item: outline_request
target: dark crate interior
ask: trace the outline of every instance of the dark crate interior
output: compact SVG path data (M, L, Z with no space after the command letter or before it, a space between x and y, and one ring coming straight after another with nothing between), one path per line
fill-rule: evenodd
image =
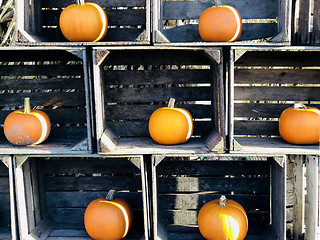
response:
M141 44L149 41L149 27L147 21L149 22L148 4L148 0L107 0L109 1L94 0L93 2L99 4L106 12L108 20L108 29L105 37L97 43L120 44L125 42L135 44ZM20 10L22 19L18 19L19 23L24 19L24 29L20 29L20 35L25 34L30 35L31 38L38 43L47 42L59 42L70 43L63 35L59 26L59 21L60 15L63 9L68 6L75 3L75 1L69 0L65 1L57 0L33 0L32 5L27 1L23 0L19 5L18 12ZM23 37L22 37L17 41L27 45L28 41ZM23 15L23 10L25 14Z
M81 58L84 50L74 49L65 50L53 49L49 50L40 48L16 48L9 50L1 50L0 55L0 73L1 77L0 86L0 152L7 153L35 153L48 151L52 154L55 150L59 153L71 151L73 149L86 151L90 150L90 139L89 135L90 123L88 123L87 116L88 107L86 101L87 92L85 81L88 81L86 73L84 60L75 55L79 53ZM22 147L18 147L11 144L5 137L3 130L3 124L6 118L12 111L23 108L24 97L30 97L31 108L38 109L45 112L49 116L51 123L51 131L49 136L46 141L38 145ZM76 146L82 142L83 146L76 149Z
M115 198L123 198L133 207L133 218L132 225L125 239L142 239L145 235L144 224L145 216L143 200L143 190L140 169L127 158L112 158L108 159L96 158L51 158L45 159L39 158L37 159L30 159L31 169L37 168L39 183L39 204L42 219L49 219L51 232L47 232L47 236L42 236L42 239L66 239L64 238L90 239L84 227L84 215L86 208L90 202L98 198L104 198L111 189L116 190ZM37 208L35 212L40 211Z
M277 187L272 184L284 184L284 179L278 182L280 174L275 179L272 175L274 160L265 158L261 161L245 161L245 158L235 158L235 161L212 161L211 158L203 158L190 161L185 159L173 158L166 157L156 167L155 173L156 178L157 204L153 207L157 209L157 215L154 215L154 221L157 227L155 234L161 239L172 239L176 240L183 239L193 240L198 239L204 239L200 233L197 221L198 214L202 206L206 203L215 199L219 199L222 194L229 199L235 200L243 206L247 213L249 226L246 239L254 240L269 239L285 239L284 232L284 212L285 206L279 207L284 204L285 198L276 203L271 198L278 198L273 193ZM280 187L277 192L283 197L284 190ZM276 174L284 171L276 166ZM272 219L278 219L278 223L272 223ZM272 208L278 209L272 211Z
M0 210L0 239L3 240L11 240L11 223L10 204L10 200L9 179L9 171L7 167L1 162L1 157L0 160Z
M258 1L254 0L244 1L232 1L227 0L222 2L223 5L229 5L235 7L238 11L242 19L242 32L241 37L237 40L235 44L248 43L256 43L260 44L264 42L268 41L272 38L277 36L277 40L273 41L274 45L277 42L284 44L290 40L286 34L290 34L288 28L288 17L291 8L289 2L285 0L276 0ZM155 22L158 26L158 32L155 32L155 42L168 42L173 43L194 42L203 42L198 31L198 21L201 14L204 10L216 5L211 0L191 1L181 1L161 0L159 4L159 9L157 18Z
M104 98L103 107L96 102L96 113L102 115L102 129L104 133L111 132L116 139L116 152L136 149L141 153L159 153L159 151L212 151L223 151L224 146L214 146L215 136L220 144L224 141L223 137L225 133L223 122L224 116L223 96L224 92L222 73L221 53L219 49L212 50L212 55L204 50L159 50L130 50L123 51L111 50L100 68L101 82L101 90ZM192 137L185 144L167 146L161 145L152 140L149 134L148 122L151 115L157 108L166 107L170 98L175 98L176 102L175 106L187 109L193 117L194 129ZM103 132L97 132L101 152L107 152L103 145L103 137L99 138ZM217 54L219 63L213 58ZM104 112L99 109L103 108Z
M285 51L269 51L265 49L249 50L236 50L232 53L236 58L234 65L234 123L235 149L254 151L275 151L285 153L318 153L319 148L318 144L304 146L289 144L284 141L280 136L278 128L278 121L282 111L289 107L293 106L294 102L301 102L309 106L320 108L319 82L320 70L320 50L299 51L301 50L292 48ZM238 141L241 146L236 146Z

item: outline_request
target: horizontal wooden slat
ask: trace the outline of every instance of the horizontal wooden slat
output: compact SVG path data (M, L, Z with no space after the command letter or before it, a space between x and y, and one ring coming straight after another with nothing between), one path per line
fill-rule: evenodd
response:
M1 219L3 215L10 215L10 196L9 192L2 192L1 190L0 195L0 212L4 213L3 214L2 216L1 214ZM7 214L4 214L5 213Z
M201 193L197 194L194 193L190 194L158 194L158 208L162 210L164 209L179 210L179 209L184 210L186 209L191 210L198 210L206 203L215 199L219 199L221 195L213 193L209 194L210 193ZM226 199L231 199L239 203L247 210L260 209L264 209L266 210L270 208L270 203L268 195L257 195L253 194L249 195L230 195L226 194Z
M145 70L141 71L137 70L115 71L104 71L103 74L105 84L120 84L124 85L141 84L183 84L210 83L212 82L213 74L211 70L205 69L192 69L170 70L159 70L156 69L152 70Z
M152 113L156 110L162 107L166 107L168 105L142 105L110 105L106 106L106 120L144 120L149 119ZM176 103L174 107L183 108L189 111L193 118L211 118L213 109L211 105L189 104L185 104L181 105ZM1 110L0 115L1 117Z
M46 192L46 201L48 208L86 208L89 204L89 203L95 199L101 198L105 198L108 192L109 191L95 192ZM142 199L142 192L116 192L115 198L120 198L124 199L128 201L130 200L130 204L133 209L138 209L142 210L143 206ZM110 189L113 187L111 185Z
M114 176L110 176L92 177L88 176L84 177L77 177L72 176L68 177L45 177L45 187L47 191L86 191L84 190L93 191L106 191L111 189L118 190L126 190L137 191L142 189L140 177Z
M91 2L93 2L98 4L102 7L104 8L107 7L142 7L146 6L146 0L110 0L106 1L100 0L95 0ZM50 0L46 1L42 1L40 5L44 8L63 8L75 3L73 0Z
M3 193L9 193L9 179L6 177L0 177L0 192Z
M313 69L234 69L235 78L234 76L234 82L238 84L320 84L320 71Z
M50 81L50 77L65 76L69 76L69 78L72 76L79 76L83 75L83 65L63 65L59 64L55 65L54 64L48 65L37 65L31 64L33 65L0 65L0 73L2 78L5 78L2 76L22 76L20 77L29 76L34 76L34 82L38 80L35 78L43 78L43 82ZM82 79L73 79L77 82ZM7 79L9 84L11 79ZM48 79L44 79L46 75Z
M145 26L146 24L146 10L144 9L118 9L120 10L112 9L107 9L105 10L108 20L108 26L136 26L141 25ZM61 14L61 10L44 10L41 12L42 16L43 22L42 21L43 26L59 26L59 18Z
M272 66L282 66L293 67L320 66L320 51L248 51L243 55L235 62L235 66L261 66L265 67Z
M174 98L178 101L190 101L211 100L213 97L210 88L206 87L171 87L167 88L123 88L105 89L105 103L126 102L144 103L149 102L163 102L168 101L169 98Z
M9 175L9 171L5 164L4 163L0 161L0 176L3 177L8 177ZM1 161L1 157L0 159Z
M320 89L319 87L280 87L258 86L254 87L246 86L236 86L235 89L235 100L240 100L263 101L267 100L272 101L319 101L320 97L319 93Z
M277 121L247 121L241 120L243 121L235 121L234 126L234 131L236 135L270 135L279 136L278 123Z
M268 187L270 183L267 178L243 178L237 177L231 178L216 177L218 178L202 177L175 177L169 178L161 177L157 179L158 185L158 193L167 192L187 192L210 191L215 191L230 192L232 191L244 193L255 192L253 191L266 193L268 191Z
M76 158L72 159L64 158L60 158L57 160L52 159L49 161L43 161L42 165L42 169L43 173L48 174L65 174L69 175L78 174L86 174L101 173L111 175L126 175L131 176L139 174L140 170L132 163L131 163L129 159L125 158L118 158L96 159L86 159Z
M162 5L162 20L171 19L198 19L203 11L208 8L214 6L213 2L209 0L205 1L161 1ZM240 14L243 19L275 19L278 15L278 2L270 0L266 1L246 0L248 1L238 1L226 0L222 4L233 6L238 10Z
M106 122L106 124L107 128L111 130L113 132L118 136L123 137L150 137L150 135L148 129L148 121L119 121L115 122ZM198 122L194 122L194 130L192 135L194 136L203 135L210 132L210 130L213 130L212 126L212 122L208 121L196 121Z
M267 161L257 161L259 162L251 161L236 161L231 164L227 161L162 161L157 167L157 174L164 175L176 175L199 176L214 176L235 175L239 176L240 175L265 175L269 174L268 163Z
M234 110L234 116L237 117L258 118L279 118L283 110L284 110L289 107L293 107L293 104L276 104L252 103L235 103Z
M242 26L242 30L240 38L238 40L240 41L251 40L270 37L277 35L277 24L273 23L244 23ZM200 37L197 24L189 24L183 25L162 30L163 33L168 40L176 42L200 42L204 41Z

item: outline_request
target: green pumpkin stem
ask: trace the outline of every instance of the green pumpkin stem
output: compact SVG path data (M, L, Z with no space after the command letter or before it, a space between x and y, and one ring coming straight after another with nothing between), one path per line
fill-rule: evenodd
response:
M293 104L295 105L293 107L297 109L307 109L307 107L302 103L298 102Z
M30 114L31 112L30 102L30 98L28 97L24 99L24 111L23 109L24 114Z
M213 2L214 2L216 6L222 6L222 4L221 0L213 0Z
M76 0L76 4L78 5L82 5L85 4L85 0Z
M221 207L225 207L227 204L227 200L225 196L226 195L221 195L219 204Z
M108 201L113 201L114 199L114 197L116 190L109 190L109 191L106 197L104 198Z
M168 108L174 108L175 100L174 98L171 98L169 99Z

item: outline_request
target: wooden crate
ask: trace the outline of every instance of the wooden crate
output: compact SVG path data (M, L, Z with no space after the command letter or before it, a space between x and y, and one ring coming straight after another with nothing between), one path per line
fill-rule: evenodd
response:
M13 166L11 157L0 157L0 215L0 240L16 240L17 235L16 226L17 228L16 221L16 211L13 191L14 187L13 176Z
M255 240L267 239L270 240L286 240L285 221L285 193L285 182L286 178L284 157L271 157L265 158L261 161L244 161L245 157L235 158L231 161L211 160L212 158L203 156L198 158L193 157L192 159L153 156L152 167L153 193L153 211L154 233L156 239L172 239L177 240L182 239L187 240L204 239L201 235L197 224L197 219L199 211L204 204L214 199L220 198L221 194L226 195L227 199L232 199L238 202L245 208L248 218L248 233L246 239Z
M1 104L0 105L0 153L5 154L40 154L42 153L53 154L92 152L91 111L89 93L88 66L88 58L85 48L67 48L15 47L13 48L2 48L0 51L0 70L1 74L0 93ZM51 121L52 128L49 136L46 141L38 145L30 146L17 146L13 145L5 138L3 130L3 124L7 116L14 110L22 108L25 97L30 97L31 107L41 110L47 113Z
M66 1L48 0L32 0L31 2L26 0L16 1L17 33L16 43L24 45L37 44L62 45L79 45L79 43L73 43L68 41L62 34L59 25L59 18L63 9L68 6L76 2L71 0ZM111 45L140 45L150 43L150 0L131 0L127 1L111 0L105 1L95 0L91 2L99 4L106 12L108 19L108 28L106 36L102 40L97 43L88 43L82 42L81 45L87 44L88 45L106 44Z
M119 158L110 158L106 159L100 158L67 158L63 157L57 158L28 158L21 166L18 165L15 172L17 185L17 194L19 227L20 239L75 239L84 240L91 239L87 233L84 226L84 215L86 208L90 202L96 199L105 197L109 190L113 189L117 191L115 196L127 200L133 209L133 223L127 235L126 239L136 240L141 239L149 239L148 210L146 196L145 171L142 157L136 156L137 157ZM19 162L19 156L15 159Z
M222 50L218 48L198 49L176 48L172 49L158 48L141 48L127 49L93 48L94 68L94 90L95 94L96 126L98 145L98 152L104 154L143 154L177 152L183 153L206 152L210 151L223 152L225 147L224 104L224 91ZM182 107L190 111L194 119L194 130L192 138L184 144L167 146L158 144L151 139L148 129L148 122L151 115L156 109L166 106L170 97L176 98L176 107Z
M213 5L213 0L184 1L162 0L160 1L154 1L153 8L153 42L157 44L182 45L235 45L252 44L283 45L289 45L291 38L291 1L287 0L276 0L258 1L253 0L247 1L232 1L230 0L222 1L222 4L234 6L239 12L243 20L243 27L241 37L235 43L215 43L203 42L198 31L198 20L202 12Z
M319 145L295 145L285 142L280 136L278 126L278 120L283 110L289 107L293 106L294 102L301 102L309 106L320 107L319 103L320 99L319 91L320 57L320 48L290 47L271 50L266 48L240 48L233 47L231 53L229 71L229 97L230 107L229 111L230 147L231 151L275 153L290 154L319 154Z

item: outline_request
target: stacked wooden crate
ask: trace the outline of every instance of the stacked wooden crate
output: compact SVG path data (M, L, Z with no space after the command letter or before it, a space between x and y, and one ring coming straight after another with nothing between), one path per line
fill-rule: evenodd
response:
M202 11L213 5L212 0L196 1L133 0L127 1L93 1L103 7L108 15L109 27L105 38L98 42L67 42L59 28L59 16L63 8L74 2L70 1L18 0L16 4L17 20L16 47L0 49L1 70L0 96L1 102L0 127L10 111L21 107L23 98L30 95L32 106L47 112L52 122L52 131L47 140L38 146L17 147L9 144L1 132L0 137L0 154L12 171L11 209L5 209L7 215L11 211L11 229L0 226L0 235L10 231L13 239L89 239L83 224L84 211L89 202L105 195L111 189L117 190L117 194L132 203L134 210L134 225L126 239L202 239L197 226L197 213L205 203L224 194L242 204L248 213L249 221L248 239L298 239L305 235L305 239L315 239L318 226L318 180L319 146L297 146L286 143L279 137L278 120L282 111L296 101L319 107L318 78L320 48L293 45L317 42L317 2L284 0L246 1L222 1L235 7L243 18L242 38L233 43L203 42L198 33L197 22ZM168 146L157 144L149 137L148 120L154 110L167 105L170 97L176 98L176 106L189 110L194 120L194 131L190 140L184 144ZM309 33L311 21L303 22L303 5L314 6L314 10L308 8L307 16L314 16L313 33ZM286 180L287 162L296 175ZM303 192L302 180L306 181L307 194ZM304 179L303 167L308 174ZM301 16L292 12L300 10Z

